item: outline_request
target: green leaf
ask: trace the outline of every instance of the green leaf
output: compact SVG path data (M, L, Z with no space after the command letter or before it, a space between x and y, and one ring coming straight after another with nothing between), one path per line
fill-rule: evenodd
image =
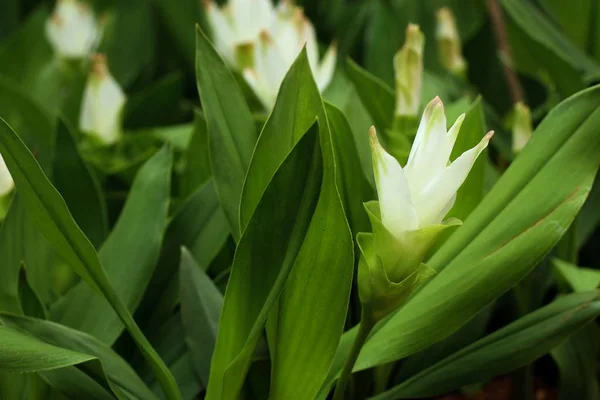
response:
M64 199L77 224L97 249L104 241L108 233L108 219L105 201L99 182L93 171L86 162L81 159L72 129L60 118L57 129L56 150L56 157L54 161L53 180L56 187Z
M521 279L544 257L563 235L584 202L600 160L600 138L595 133L595 127L600 121L600 87L595 87L575 95L554 109L538 127L532 140L466 221L426 263L439 272L430 280L395 314L388 320L383 322L367 342L356 364L356 371L400 359L421 350L442 339L456 330L487 304L499 296ZM332 374L337 373L356 329L343 337Z
M181 196L185 198L193 193L199 187L210 178L212 174L210 164L208 145L208 135L206 121L202 115L196 112L193 131L191 140L184 156L185 164L181 179Z
M54 253L50 244L38 229L35 222L28 213L19 194L16 194L13 198L9 211L0 229L0 252L3 258L0 268L3 278L0 291L0 310L21 314L21 309L15 296L17 292L19 271L22 263L26 264L28 282L35 294L40 300L44 309L52 301L52 272L54 261Z
M166 228L170 198L170 186L172 155L168 148L163 148L139 170L119 219L99 252L100 260L117 293L129 310L133 312L139 304L153 273L159 255L164 233ZM97 295L90 286L80 283L61 300L62 304L53 312L53 319L65 325L90 334L111 346L122 332L123 324L105 299Z
M373 124L371 117L363 105L352 82L338 69L331 83L323 94L325 100L330 102L342 111L346 118L352 130L355 146L359 157L363 172L371 186L374 187L374 179L368 135L365 135Z
M306 51L302 51L288 72L281 85L279 95L273 110L264 126L257 143L244 185L240 210L240 222L242 230L246 227L252 215L268 184L287 155L299 140L314 123L318 115L323 115L320 95L314 88L314 84L309 84L312 80L312 74L307 61Z
M56 108L59 103L57 101L64 76L63 72L66 65L61 63L55 58L53 49L46 37L45 29L47 20L50 16L46 7L40 6L32 12L30 17L8 38L0 44L0 74L3 78L19 84L21 90L29 95L45 108L50 110ZM6 119L3 108L2 109L2 117Z
M13 129L18 130L20 137L26 144L46 173L50 170L51 163L54 156L55 140L54 122L51 116L29 97L21 88L13 82L1 76L0 77L0 117L4 119Z
M568 7L568 12L564 7L565 5L558 0L541 0L540 4L553 18L562 28L564 32L568 35L573 43L580 49L584 51L592 47L594 38L594 31L593 23L594 19L589 17L594 15L594 0L586 0L580 1L574 6Z
M153 19L151 0L131 0L126 2L115 2L114 7L108 15L108 20L105 26L99 50L106 54L110 72L122 86L128 87L141 77L149 78L155 65L156 51L154 30L156 29Z
M484 196L485 190L484 186L485 182L485 166L487 159L487 151L484 151L478 158L465 181L458 191L455 204L446 217L454 217L464 221L479 204ZM481 99L477 98L471 105L467 111L459 134L452 151L451 158L453 160L460 156L462 153L476 146L481 140L485 134L485 123ZM452 124L455 119L448 117L448 121Z
M156 6L164 23L180 53L184 56L190 71L194 71L194 25L197 23L203 24L203 3L193 0L154 0L153 2Z
M435 396L474 383L484 381L495 376L509 372L532 362L543 355L600 314L600 294L596 292L588 292L561 297L552 303L525 316L505 327L466 347L408 379L391 389L371 399L378 400Z
M395 95L394 90L385 83L361 68L358 64L349 59L347 63L348 68L347 70L348 76L355 86L356 91L364 106L371 116L378 131L383 134L391 128L393 122L395 106Z
M205 387L207 388L210 370L210 364L216 341L218 324L223 304L223 296L203 270L198 266L187 249L182 248L181 255L180 277L181 297L181 316L184 328L185 340L189 349L196 373Z
M136 324L124 303L109 280L92 245L74 221L63 199L44 174L41 168L23 142L4 120L0 119L0 151L15 182L18 192L22 197L27 210L42 232L65 261L100 294L107 299L131 334L142 353L152 366L169 398L176 399L180 397L171 375Z
M5 326L0 326L0 335L2 339L0 342L0 370L7 371L13 373L23 373L56 369L74 365L90 361L96 357L74 351L49 344L23 333Z
M511 43L517 43L513 48L513 55L518 68L523 68L533 76L539 76L540 71L546 71L563 94L568 95L584 87L582 80L590 76L597 76L600 72L600 66L592 60L583 52L571 43L554 25L529 3L516 0L502 0L501 4L508 15L507 22L507 30Z
M149 331L153 331L157 329L171 316L179 302L179 281L177 272L180 264L181 246L188 248L201 267L205 269L211 264L225 244L229 235L229 228L227 219L220 205L212 178L194 192L181 206L173 216L166 231L159 261L142 303L136 313L136 318Z
M275 174L251 218L238 245L226 292L216 345L211 365L207 399L235 398L239 393L250 364L251 358L261 337L267 318L280 297L298 255L315 209L321 178L321 163L319 151L316 143L317 129L316 124L300 140Z
M66 350L96 357L100 360L104 375L115 393L127 393L127 397L118 395L119 398L152 399L156 398L131 367L116 353L103 343L89 335L52 322L37 319L6 314L1 314L0 318L7 326L25 331L36 338L44 342L49 346L57 346Z
M293 394L312 399L322 383L329 367L342 330L347 308L353 265L352 240L336 183L342 182L336 169L332 135L321 98L312 76L305 51L303 51L289 70L282 84L276 105L259 138L245 184L242 200L242 225L248 217L249 222L237 250L226 294L217 347L211 368L210 395L217 390L233 390L222 394L236 393L246 373L250 357L268 316L267 336L272 356L272 376L270 398L288 398ZM311 150L307 144L300 145L312 131L303 135L299 128L309 126L316 118L319 122L319 140L323 164L322 185L319 165L301 164L295 167L297 177L288 177L283 185L281 181L289 174L288 165L297 157L309 164ZM212 382L223 368L227 368L223 384ZM231 330L238 332L222 340L221 333ZM313 164L322 160L318 154L312 157ZM249 298L253 299L253 305L241 305ZM294 145L296 150L284 161ZM302 156L298 146L306 147ZM303 326L302 334L298 332L297 326Z
M335 149L336 161L336 166L338 166L338 186L350 225L354 237L359 232L364 232L369 230L369 224L367 215L364 210L363 203L375 198L375 194L373 189L369 184L361 167L353 136L352 130L343 113L338 108L326 102L325 107L330 126ZM363 134L367 137L367 130Z
M600 348L598 327L594 323L590 323L576 332L559 345L552 350L551 354L559 369L559 400L580 399L598 399L600 396L600 390L597 378L597 365L596 356Z
M202 31L196 26L196 76L198 90L207 122L210 157L213 174L221 203L230 224L232 233L235 239L239 239L241 232L239 216L240 202L244 181L250 162L257 137L252 116L241 91L232 74Z
M592 235L600 223L600 174L597 174L591 191L580 213L580 215L577 221L577 232L575 233L577 244L579 248L586 244L587 241Z
M168 75L139 92L134 94L128 99L123 112L123 125L125 129L135 129L148 128L173 124L179 122L179 102L183 93L183 75L179 72L175 72Z
M567 283L570 289L575 292L589 291L597 288L600 284L600 271L595 269L580 267L573 265L559 259L554 259L553 262L555 272L563 281Z

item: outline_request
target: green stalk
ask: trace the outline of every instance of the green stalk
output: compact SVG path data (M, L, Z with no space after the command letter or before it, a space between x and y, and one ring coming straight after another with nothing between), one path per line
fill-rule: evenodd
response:
M375 324L374 319L363 310L358 332L355 338L351 349L335 389L333 400L343 400L346 388L352 373L352 370L355 364L361 350Z

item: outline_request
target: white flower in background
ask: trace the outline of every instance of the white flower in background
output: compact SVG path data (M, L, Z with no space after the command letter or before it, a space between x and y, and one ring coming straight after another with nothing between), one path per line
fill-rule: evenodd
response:
M56 7L52 15L46 24L46 33L49 41L59 56L67 58L85 58L91 53L98 42L100 34L100 30L92 10L87 4L74 0L57 0Z
M2 156L0 154L0 197L4 196L11 192L14 187L14 182L10 173L6 165Z
M466 62L462 54L461 43L456 24L455 18L450 9L445 7L438 10L436 15L437 19L437 29L436 34L441 62L444 67L453 74L458 75L463 75L466 70Z
M241 69L245 66L246 61L240 58L239 52L245 53L248 47L254 45L257 41L261 32L268 31L275 17L275 12L271 0L231 0L221 8L211 0L206 0L205 4L208 21L213 33L212 37L216 48L229 64Z
M318 87L322 91L329 85L334 73L337 55L337 50L335 45L330 46L323 58L319 59L318 43L314 27L304 15L302 8L294 6L288 1L282 1L277 8L274 22L270 30L262 32L254 53L254 67L245 68L243 72L244 77L267 109L271 109L275 102L279 88L287 72L304 46L306 46L308 60Z
M440 224L455 202L456 193L467 177L476 159L487 146L494 132L488 133L477 146L465 152L450 164L449 160L452 150L464 118L464 114L459 117L449 131L446 130L446 120L443 103L437 96L427 106L422 117L406 166L402 168L396 159L386 152L379 143L374 128L370 133L372 156L381 213L381 220L386 229L399 240L403 239L407 233Z
M396 85L396 116L418 116L421 97L423 66L423 53L425 38L418 25L409 24L406 31L406 39L403 48L397 52L394 58L394 65Z
M527 106L520 102L517 102L514 107L514 113L512 131L512 150L515 155L521 152L531 138L533 130L530 110Z
M108 145L113 144L119 140L121 129L121 114L127 98L119 85L109 72L106 63L106 59L104 55L94 55L93 66L87 81L83 97L79 123L81 131L95 138L103 144Z

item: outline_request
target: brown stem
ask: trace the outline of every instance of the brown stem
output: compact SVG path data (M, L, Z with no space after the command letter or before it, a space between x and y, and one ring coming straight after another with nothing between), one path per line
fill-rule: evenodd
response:
M487 0L487 5L491 20L497 47L503 58L503 70L506 82L507 82L512 101L513 103L524 102L524 93L517 76L515 72L512 68L512 55L506 32L502 11L498 2L498 0Z

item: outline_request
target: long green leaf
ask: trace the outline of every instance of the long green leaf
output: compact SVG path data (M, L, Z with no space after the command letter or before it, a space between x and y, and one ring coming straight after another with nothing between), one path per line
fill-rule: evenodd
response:
M545 354L572 334L600 314L600 292L588 292L563 297L548 305L520 319L484 338L464 348L391 389L372 398L379 400L389 400L401 398L412 398L431 397L474 383L486 380L494 376L506 373L528 364Z
M181 255L180 277L181 297L181 316L184 328L185 339L189 349L195 370L204 386L208 386L210 364L216 341L218 324L223 304L223 296L203 270L198 266L187 249L182 248Z
M0 119L0 151L15 182L17 189L22 197L25 205L38 227L66 262L70 265L95 289L106 298L127 328L159 378L169 398L176 399L180 397L171 375L134 321L126 306L109 280L92 245L75 223L63 199L47 178L33 156L15 132L8 126L4 120Z
M273 110L265 124L259 138L248 172L244 185L240 210L240 221L242 229L245 228L268 184L285 157L298 141L313 124L318 115L323 115L319 108L321 101L319 93L308 83L312 79L310 69L306 60L306 53L302 52L297 60L291 67L281 85L280 93Z
M348 67L347 72L350 79L354 84L357 92L364 106L371 116L378 131L384 134L387 130L391 128L394 116L395 102L394 90L385 83L361 68L358 64L351 60L347 60Z
M134 398L143 399L156 399L154 395L130 366L116 353L103 343L91 336L55 323L38 319L6 314L1 314L0 319L8 326L22 330L47 344L96 357L101 361L103 372L111 388L116 392L123 391ZM83 372L94 372L84 368Z
M85 161L80 156L72 130L63 119L59 119L56 142L56 154L53 171L53 182L65 201L78 225L96 248L100 246L106 238L108 231L108 219L105 201L98 181L93 171Z
M240 202L244 181L250 162L257 137L252 116L241 91L232 74L202 31L196 26L196 76L198 90L207 122L211 165L215 182L222 206L229 221L234 238L239 239L241 232L239 217Z
M136 312L136 318L147 331L155 331L169 318L179 303L179 281L177 272L180 264L180 250L183 245L188 249L202 268L206 269L217 256L229 237L229 227L227 219L220 205L213 180L210 179L193 193L180 207L173 216L166 231L159 261L142 303Z
M0 370L16 373L23 373L41 371L62 368L94 360L96 357L52 345L20 332L5 326L0 326L0 366Z

